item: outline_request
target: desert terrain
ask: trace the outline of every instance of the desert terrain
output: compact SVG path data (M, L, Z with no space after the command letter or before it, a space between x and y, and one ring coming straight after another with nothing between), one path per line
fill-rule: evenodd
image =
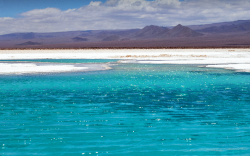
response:
M123 63L127 63L158 64L176 64L195 65L200 67L219 68L223 68L235 70L241 72L250 72L250 48L238 49L240 48L234 49L232 48L228 49L224 48L224 49L219 48L217 49L66 49L62 50L44 49L39 49L35 50L31 49L17 50L0 50L0 68L4 70L4 74L17 73L37 72L38 71L55 72L74 71L79 70L83 71L87 71L91 68L83 64L80 68L71 64L54 64L50 65L52 68L48 67L49 64L41 64L22 62L17 61L22 59L26 60L39 59L113 59L118 60L115 64ZM92 70L104 70L100 68L111 69L109 62L95 69L95 66ZM65 65L66 68L64 69L63 65ZM9 61L11 60L16 62Z
M31 32L0 35L0 49L62 49L107 48L246 48L250 47L250 20L241 20L239 21L218 23L203 25L198 25L184 26L180 24L173 27L168 27L152 25L146 26L141 29L113 30L89 30L65 32L43 33Z

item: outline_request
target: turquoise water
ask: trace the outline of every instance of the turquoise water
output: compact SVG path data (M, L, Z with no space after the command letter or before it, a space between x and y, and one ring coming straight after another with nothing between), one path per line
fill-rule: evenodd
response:
M249 155L250 151L250 73L238 73L228 70L220 69L200 68L193 66L179 65L120 64L107 71L85 72L37 75L0 75L0 155L73 155L88 155L137 156L142 155L147 156L186 155Z

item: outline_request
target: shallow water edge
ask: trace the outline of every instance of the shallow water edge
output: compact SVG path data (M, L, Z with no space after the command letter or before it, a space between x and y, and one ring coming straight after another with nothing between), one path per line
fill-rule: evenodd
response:
M127 60L122 63L131 63L164 64L197 64L210 65L205 67L220 68L231 69L243 72L250 72L250 49L235 49L230 49L101 49L93 50L95 49L63 50L0 50L0 60L40 59L112 59Z

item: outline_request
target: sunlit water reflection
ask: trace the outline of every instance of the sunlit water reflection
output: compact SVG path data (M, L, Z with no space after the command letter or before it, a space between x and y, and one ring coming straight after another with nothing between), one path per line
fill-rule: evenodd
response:
M247 155L250 151L250 95L250 73L237 73L229 70L201 68L183 65L155 65L121 64L116 66L111 70L94 72L34 75L14 75L0 76L0 155L122 155L200 155Z

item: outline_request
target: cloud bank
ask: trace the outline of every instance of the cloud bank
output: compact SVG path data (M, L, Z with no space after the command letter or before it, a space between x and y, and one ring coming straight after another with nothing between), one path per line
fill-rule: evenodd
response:
M86 30L115 29L141 28L147 25L173 26L180 23L184 25L203 24L219 22L249 19L250 9L250 1L246 0L187 0L183 1L175 0L155 0L151 1L141 0L108 0L104 3L97 1L91 1L89 5L74 9L70 9L65 11L55 8L37 9L22 13L19 18L14 18L6 17L0 18L0 34L4 34L16 32L54 32L63 31Z

